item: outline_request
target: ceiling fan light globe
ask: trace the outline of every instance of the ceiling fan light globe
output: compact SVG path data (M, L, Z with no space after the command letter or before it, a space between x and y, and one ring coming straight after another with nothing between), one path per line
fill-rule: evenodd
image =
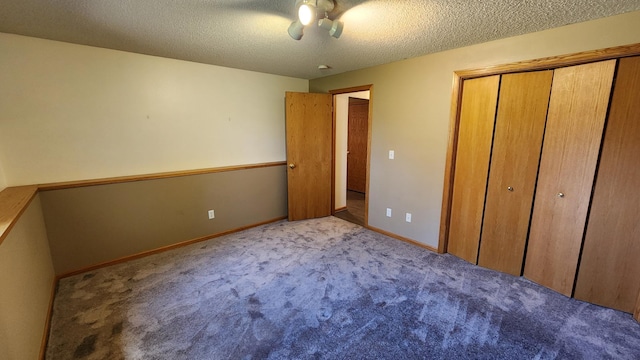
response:
M334 22L331 20L327 18L324 18L318 21L318 26L323 29L329 31L330 31L332 27Z
M288 33L292 39L296 40L300 40L302 38L304 30L304 25L299 21L295 21L290 24L290 25L288 29Z
M299 21L305 26L310 24L313 20L317 18L316 11L316 10L314 6L306 3L301 4L298 9L298 13Z
M330 35L335 38L339 38L341 35L343 31L344 25L341 21L337 20L334 20L330 30L329 31Z

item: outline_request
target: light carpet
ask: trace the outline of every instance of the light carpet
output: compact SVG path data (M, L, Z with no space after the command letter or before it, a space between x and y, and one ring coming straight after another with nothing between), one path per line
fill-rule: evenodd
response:
M306 221L274 223L121 264L61 279L55 299L46 359L519 359L640 359L640 325L628 314L568 298L524 279L477 267L449 255L439 255L385 236L333 217Z

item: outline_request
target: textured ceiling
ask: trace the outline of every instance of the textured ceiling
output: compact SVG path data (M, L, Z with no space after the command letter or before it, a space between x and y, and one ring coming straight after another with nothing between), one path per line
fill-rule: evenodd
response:
M288 36L287 28L295 18L294 0L0 0L0 32L11 33L139 53L308 79L316 78L449 49L618 14L640 9L640 0L337 0L331 17L341 19L345 25L341 39L331 38L326 30L307 28L301 41L295 41ZM320 64L330 65L330 70L318 70Z

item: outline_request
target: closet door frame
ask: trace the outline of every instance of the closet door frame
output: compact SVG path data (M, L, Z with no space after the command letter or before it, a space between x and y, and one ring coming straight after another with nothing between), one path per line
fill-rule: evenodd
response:
M491 157L492 141L495 129L497 105L500 88L501 76L495 75L465 81L458 132L458 146L464 149L475 149L471 151L462 151L458 154L455 171L460 175L454 179L452 200L451 221L457 225L451 228L448 236L451 240L448 247L448 252L473 264L477 263L487 185Z
M640 43L628 45L551 57L493 66L478 69L455 71L453 75L453 81L450 117L450 126L445 168L438 250L438 254L447 252L453 193L453 183L455 176L455 164L462 95L462 84L466 80L487 76L539 70L545 70L600 61L640 55ZM637 314L640 318L640 308ZM640 295L638 301L640 305Z

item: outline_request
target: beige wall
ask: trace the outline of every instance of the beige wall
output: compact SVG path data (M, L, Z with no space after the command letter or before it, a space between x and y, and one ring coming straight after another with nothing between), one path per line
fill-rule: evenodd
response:
M347 158L348 125L349 97L353 97L365 99L369 99L369 91L362 91L360 92L348 93L335 95L336 140L335 147L335 209L345 208L346 204Z
M308 81L304 80L85 46L0 33L0 156L8 186L204 168L285 160L284 115L284 91L308 91Z
M0 247L0 359L9 360L38 359L54 278L54 272L41 209L40 200L37 195Z
M640 11L626 14L452 50L371 68L310 81L310 91L319 92L368 84L373 84L375 88L373 103L372 145L369 201L369 225L436 247L438 243L438 236L449 122L449 112L453 71L603 48L640 42ZM404 219L406 211L413 214L412 223L406 223ZM393 209L393 218L384 217L387 206ZM388 160L388 150L395 150L395 160Z
M50 246L56 272L59 275L105 262L174 244L283 217L287 215L286 165L153 180L46 191L40 193ZM207 211L213 209L216 217L209 221Z

